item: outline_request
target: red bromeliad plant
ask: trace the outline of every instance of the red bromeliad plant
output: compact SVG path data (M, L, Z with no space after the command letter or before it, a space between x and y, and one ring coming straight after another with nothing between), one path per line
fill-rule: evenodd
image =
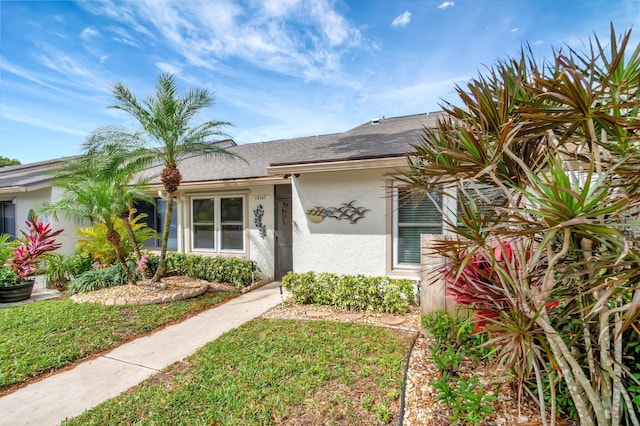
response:
M43 255L61 247L61 244L55 242L55 237L62 233L63 229L53 231L50 224L45 224L34 216L26 220L27 232L21 230L23 238L19 240L20 245L13 250L13 257L9 264L10 268L20 279L24 279L34 273L38 263Z

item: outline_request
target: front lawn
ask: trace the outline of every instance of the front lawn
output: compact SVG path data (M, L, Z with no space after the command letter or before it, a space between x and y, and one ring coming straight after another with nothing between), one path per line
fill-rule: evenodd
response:
M394 424L398 422L403 369L410 344L415 334L373 326L345 323L257 319L223 335L207 345L192 356L171 366L132 389L64 423L68 425L106 424L249 425L303 424L308 425L343 424Z
M41 302L0 309L0 391L45 372L62 367L87 356L113 348L130 339L208 308L236 296L232 293L220 293L166 304L138 306L105 306L87 303L75 303L67 299Z

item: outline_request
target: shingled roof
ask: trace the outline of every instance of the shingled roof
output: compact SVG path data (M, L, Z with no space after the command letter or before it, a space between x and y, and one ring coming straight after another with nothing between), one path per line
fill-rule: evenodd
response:
M434 127L437 117L442 113L430 113L373 120L343 133L339 133L239 145L226 149L244 159L220 157L214 158L193 157L182 161L179 166L184 183L260 178L269 176L267 167L287 165L331 162L400 157L410 150L410 145L417 143L424 128ZM147 170L147 173L158 175L162 167Z
M339 133L237 145L230 141L221 141L228 151L237 155L244 160L232 157L194 157L183 160L179 166L183 178L182 183L195 183L264 178L269 177L268 167L295 165L401 157L410 149L410 145L418 142L421 133L424 129L434 127L440 112L426 114L421 114L372 120L345 132ZM69 157L35 163L0 168L0 193L25 192L49 186L51 181L50 171L77 157ZM157 166L144 171L145 175L158 176L163 166ZM157 177L152 184L161 184Z
M0 167L0 193L28 192L50 186L51 178L50 172L61 166L66 162L78 157L68 157L21 165Z

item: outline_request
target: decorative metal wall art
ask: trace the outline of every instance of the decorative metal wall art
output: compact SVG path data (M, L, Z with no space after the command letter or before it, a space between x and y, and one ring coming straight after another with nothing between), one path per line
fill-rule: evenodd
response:
M256 227L259 231L259 234L263 240L266 236L266 227L262 222L262 218L264 214L264 210L262 204L259 204L254 210L253 212L255 217L254 219L254 223Z
M361 207L354 206L355 200L353 200L348 203L343 203L338 207L324 207L320 205L313 205L306 210L306 214L309 220L313 223L320 223L326 218L333 218L339 220L348 220L351 224L355 224L359 220L365 217L365 213L371 210Z

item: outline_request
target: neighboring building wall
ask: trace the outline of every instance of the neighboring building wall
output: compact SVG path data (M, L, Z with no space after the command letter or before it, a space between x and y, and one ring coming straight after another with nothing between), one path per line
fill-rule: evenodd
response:
M304 173L293 179L293 271L298 272L312 271L345 274L362 274L374 276L385 275L385 176L386 170L354 170L356 171ZM314 223L307 217L306 212L310 207L317 206L339 208L342 204L352 202L355 207L367 209L363 217L353 224L346 220L338 220L328 217L318 223Z
M51 224L54 229L64 229L63 233L56 237L56 241L63 245L57 252L63 254L69 254L74 252L77 241L76 231L80 226L71 219L61 215L57 221L49 215L45 214L40 211L44 204L56 199L60 194L58 189L49 187L29 192L16 193L10 197L15 198L16 214L16 224L18 231L25 229L25 223L30 209L34 210L40 219Z

